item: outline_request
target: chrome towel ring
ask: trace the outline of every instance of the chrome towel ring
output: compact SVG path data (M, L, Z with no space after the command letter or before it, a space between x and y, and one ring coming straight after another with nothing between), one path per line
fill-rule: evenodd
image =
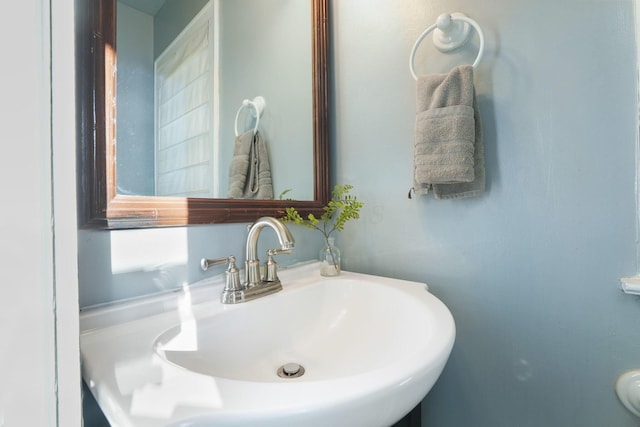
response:
M480 26L473 20L460 13L454 13L450 14L443 14L438 17L436 23L425 29L415 42L411 51L409 62L409 66L411 74L416 81L418 77L416 73L414 64L416 51L420 44L428 34L435 30L434 37L434 43L439 50L443 52L448 52L458 48L466 43L469 37L470 30L469 26L473 26L479 38L479 49L478 54L472 66L475 70L483 55L484 51L484 35Z
M255 110L252 113L253 117L255 117L255 124L253 132L255 136L256 132L257 134L259 123L260 117L266 105L265 99L261 96L257 96L252 100L247 99L243 100L241 105L237 111L234 124L235 136L239 136L238 127L238 119L241 111L246 107L251 107Z

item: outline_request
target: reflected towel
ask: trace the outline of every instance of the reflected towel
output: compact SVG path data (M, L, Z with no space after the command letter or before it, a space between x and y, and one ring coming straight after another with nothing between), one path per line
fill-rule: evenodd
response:
M483 192L485 187L484 162L481 121L477 106L473 81L473 68L469 65L453 68L450 73L430 75L419 77L417 84L417 111L415 129L414 160L414 190L416 194L427 194L431 189L437 199L458 198L476 196Z
M262 199L273 199L273 193L271 171L266 144L263 138L259 132L248 131L236 137L234 147L234 152L230 167L228 197L233 198Z

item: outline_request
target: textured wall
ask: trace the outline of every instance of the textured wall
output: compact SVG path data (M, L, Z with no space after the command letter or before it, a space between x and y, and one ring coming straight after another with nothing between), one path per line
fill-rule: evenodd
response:
M361 222L346 230L340 242L347 269L428 282L431 290L449 306L457 322L457 341L445 371L423 405L425 425L441 427L636 426L638 422L617 401L613 388L618 372L640 366L640 313L637 299L620 293L618 277L636 273L635 170L636 61L633 1L527 1L521 0L463 1L421 1L353 0L332 3L333 60L334 174L338 181L352 183L366 204ZM488 191L481 198L441 202L430 197L408 200L406 195L411 183L415 85L408 71L408 55L417 36L443 12L461 11L478 21L485 31L486 52L475 78L484 125ZM455 63L474 61L475 46L453 56L436 52L428 38L416 62L419 73L445 72Z
M79 295L81 307L175 289L213 275L223 274L224 268L218 267L206 272L201 271L199 264L201 257L214 258L232 255L236 256L239 268L244 268L246 229L247 224L234 224L153 229L108 231L79 230ZM296 246L291 255L277 256L277 262L283 266L317 258L322 242L321 235L292 225L291 230L296 240ZM262 261L266 261L266 249L279 247L275 232L266 228L261 234L258 254Z
M118 1L117 10L117 45L118 61L117 84L117 102L118 116L117 131L118 155L117 160L118 194L155 195L154 120L154 68L153 45L154 38L153 17L126 5Z
M243 100L261 96L265 98L266 106L259 124L259 129L268 147L275 199L288 188L292 191L286 195L299 200L313 200L313 122L310 20L311 9L309 4L298 0L234 0L220 2L220 36L219 50L220 58L220 144L221 172L219 176L222 196L226 196L228 188L228 167L233 156L234 140L234 124L237 112ZM238 119L238 132L242 133L255 125L249 109L243 109Z
M154 60L158 57L180 33L185 27L196 15L207 4L208 0L167 0L158 12L154 17L154 26L156 30L154 41Z

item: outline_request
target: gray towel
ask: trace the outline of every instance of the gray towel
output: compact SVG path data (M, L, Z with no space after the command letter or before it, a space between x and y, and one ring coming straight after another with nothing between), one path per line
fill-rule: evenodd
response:
M228 198L265 199L273 199L273 193L271 172L267 149L264 140L259 131L254 134L252 130L239 135L235 140L234 152L230 167L229 180Z
M475 196L481 194L485 189L484 158L481 121L478 110L473 83L473 68L469 65L453 68L450 73L429 75L417 79L417 112L415 128L414 163L414 190L416 194L427 194L431 189L437 199L449 199Z

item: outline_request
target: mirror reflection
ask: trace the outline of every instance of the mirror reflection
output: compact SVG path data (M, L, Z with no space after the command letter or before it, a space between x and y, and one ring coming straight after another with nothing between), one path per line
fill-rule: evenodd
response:
M314 200L314 143L311 3L305 0L119 0L117 10L117 193L123 195L265 199L276 198L287 189L286 197L298 200Z

